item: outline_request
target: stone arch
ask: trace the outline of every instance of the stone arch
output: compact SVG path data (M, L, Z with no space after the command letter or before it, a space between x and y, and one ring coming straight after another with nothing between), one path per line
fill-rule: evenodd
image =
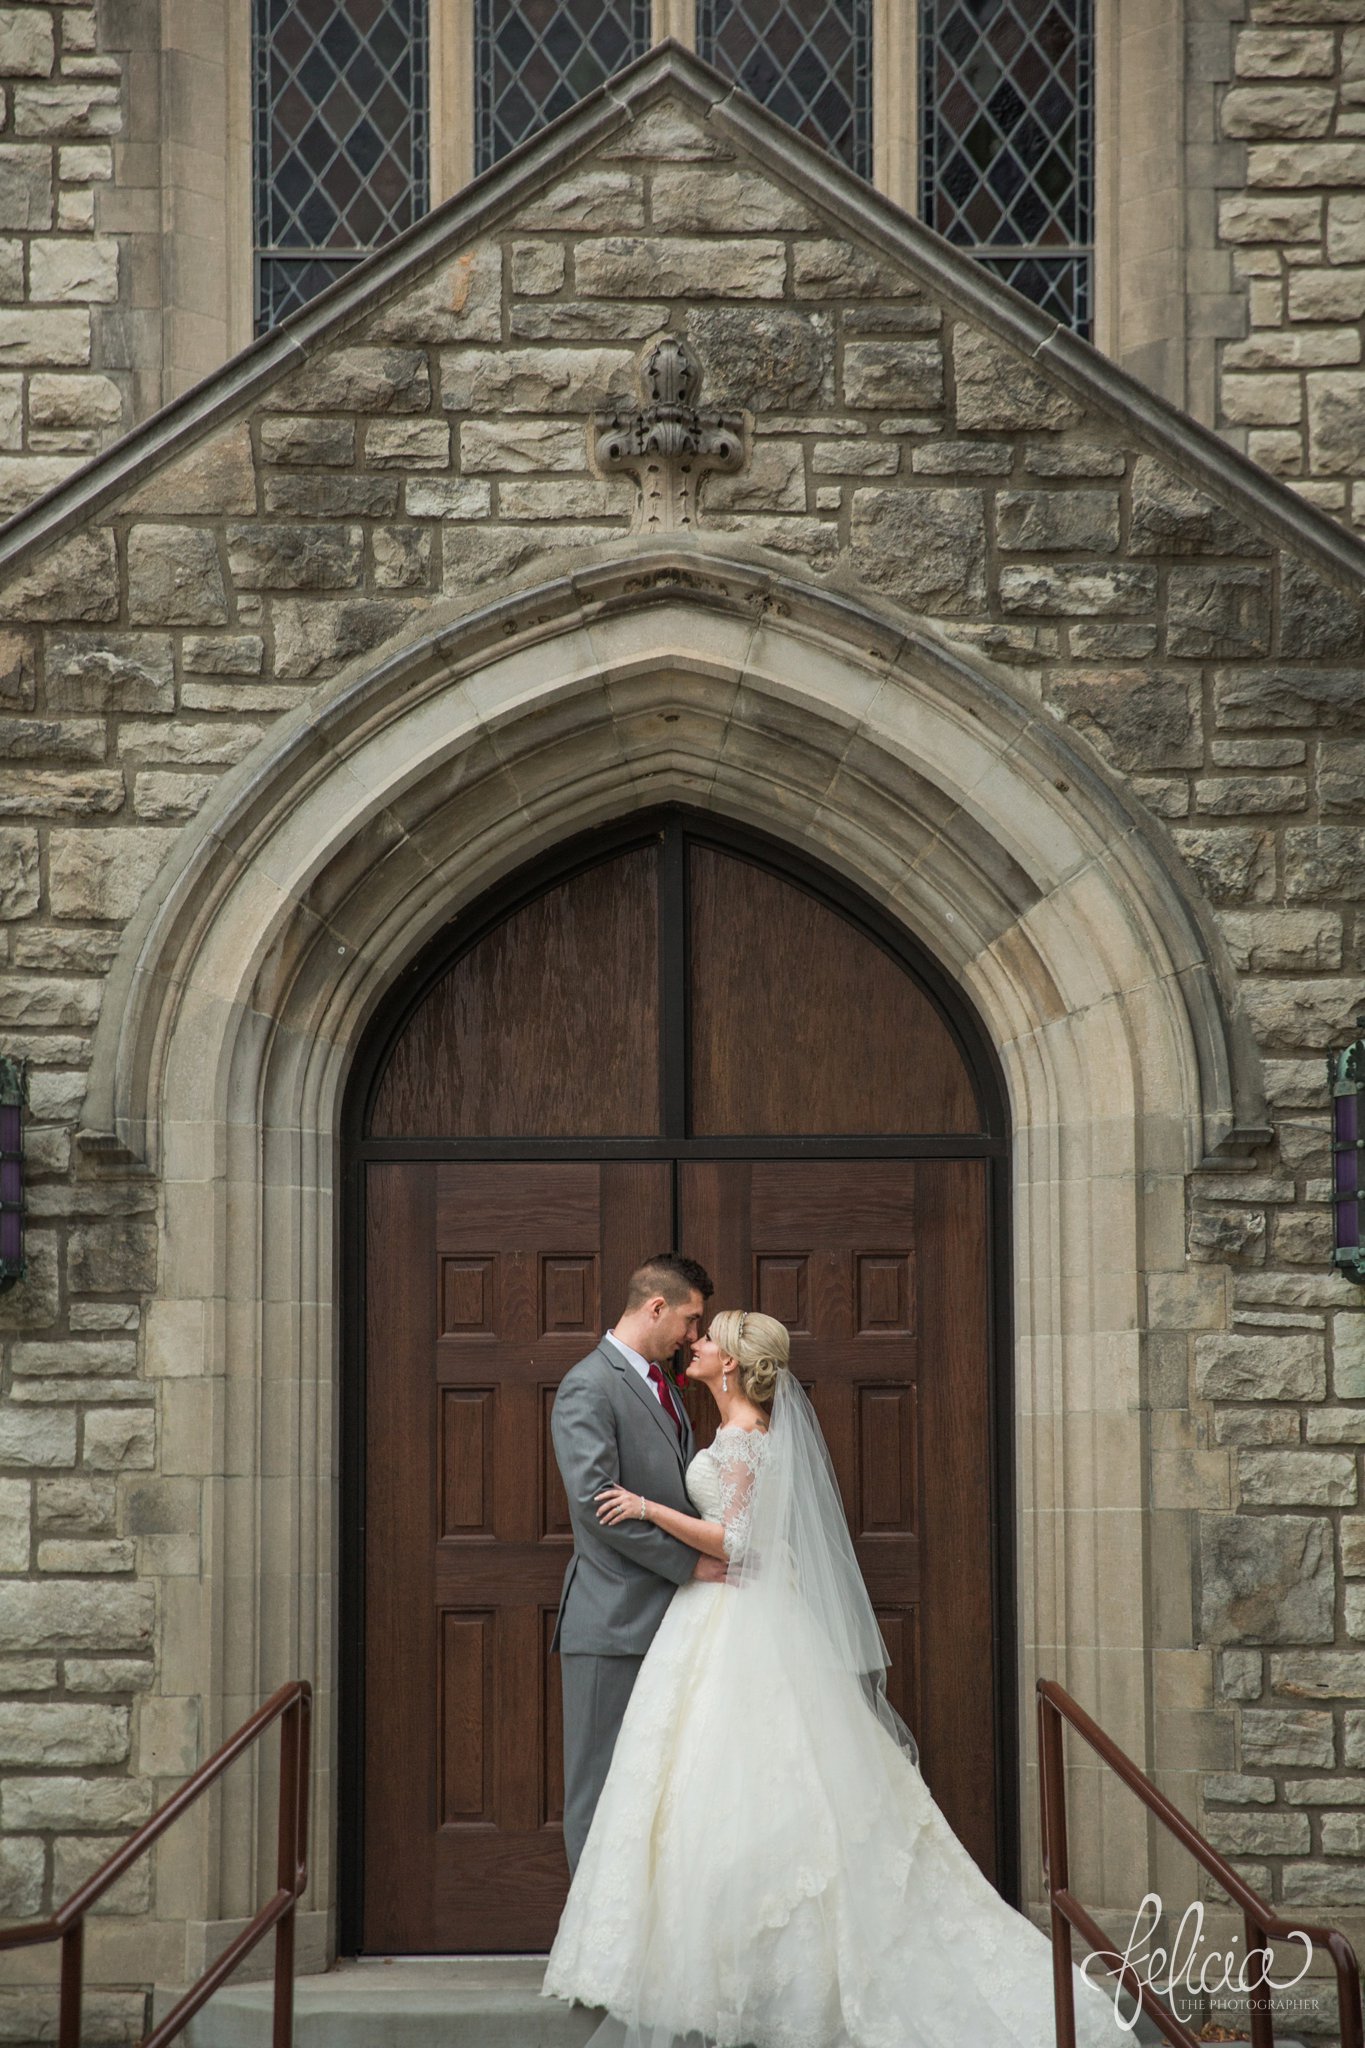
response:
M1236 1027L1219 942L1155 827L1088 749L987 664L865 605L696 548L642 550L637 540L566 576L459 620L438 620L275 731L185 835L180 856L129 932L100 1026L87 1120L156 1166L164 1200L162 1282L148 1319L148 1369L160 1378L161 1424L203 1486L207 1585L168 1586L163 1620L179 1634L165 1688L207 1694L202 1739L216 1743L285 1675L309 1674L317 1689L311 1954L324 1960L335 1898L334 1765L336 1130L351 1055L384 992L435 931L503 875L572 832L642 806L676 800L747 819L846 875L934 955L975 1006L1007 1076L1013 1132L1021 1751L1031 1756L1031 1680L1041 1668L1085 1697L1130 1754L1150 1760L1151 1542L1144 1463L1144 1283L1184 1269L1184 1175L1261 1116L1257 1060ZM252 1909L273 1793L270 1762L226 1785L203 1863L205 1943ZM1149 1860L1139 1820L1102 1811L1093 1773L1079 1771L1073 1796L1078 1882L1113 1905L1137 1903ZM1024 1774L1024 1841L1033 1845L1037 1793Z

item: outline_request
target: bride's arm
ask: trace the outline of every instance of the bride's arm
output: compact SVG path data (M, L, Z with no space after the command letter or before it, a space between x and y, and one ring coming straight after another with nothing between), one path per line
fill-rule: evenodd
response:
M599 1519L605 1526L640 1519L650 1522L670 1535L711 1557L722 1558L726 1556L723 1523L698 1519L616 1485L606 1489L597 1497L596 1506Z

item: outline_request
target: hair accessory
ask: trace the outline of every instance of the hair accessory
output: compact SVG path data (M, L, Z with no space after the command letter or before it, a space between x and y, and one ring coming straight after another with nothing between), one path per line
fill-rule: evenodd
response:
M741 1312L739 1327L737 1334L737 1341L742 1340L745 1324L748 1312Z

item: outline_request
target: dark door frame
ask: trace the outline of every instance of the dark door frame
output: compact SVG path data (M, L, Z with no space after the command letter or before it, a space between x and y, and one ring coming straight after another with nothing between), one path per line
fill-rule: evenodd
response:
M980 1158L987 1164L987 1362L991 1452L993 1669L985 1678L992 1691L998 1800L997 1849L1000 1891L1012 1905L1020 1900L1019 1759L1013 1736L1017 1721L1014 1510L1011 1153L1007 1086L999 1056L961 990L895 921L856 886L773 837L680 805L657 807L574 837L516 870L435 938L399 976L365 1034L349 1075L341 1119L340 1334L340 1557L338 1619L338 1952L357 1954L363 1925L365 1341L364 1168L372 1160L664 1158L675 1164L681 1160L708 1158ZM686 848L695 841L767 869L822 902L890 956L918 985L951 1032L977 1091L980 1134L693 1138L688 1135L687 1068L688 938ZM654 1138L494 1139L376 1139L365 1136L376 1090L394 1045L426 995L457 960L539 894L613 857L655 841L661 847L660 1013L662 1089L660 1136Z

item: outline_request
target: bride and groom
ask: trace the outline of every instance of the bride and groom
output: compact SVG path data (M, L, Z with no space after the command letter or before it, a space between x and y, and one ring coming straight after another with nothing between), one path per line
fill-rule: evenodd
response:
M544 1977L543 1993L606 2010L594 2048L1039 2048L1055 2039L1050 1940L1003 1900L955 1836L922 1780L913 1736L885 1697L886 1652L854 1553L828 1453L811 1404L790 1368L788 1331L760 1312L724 1310L700 1333L712 1282L698 1262L670 1253L650 1258L631 1277L623 1315L558 1387L551 1428L575 1537L554 1638L564 1680L564 1837L573 1879ZM1073 1964L1077 2048L1113 2048L1128 2036L1111 1996ZM690 1422L667 1367L680 1345L689 1351L686 1380L708 1391L719 1414L714 1443L694 1454Z

